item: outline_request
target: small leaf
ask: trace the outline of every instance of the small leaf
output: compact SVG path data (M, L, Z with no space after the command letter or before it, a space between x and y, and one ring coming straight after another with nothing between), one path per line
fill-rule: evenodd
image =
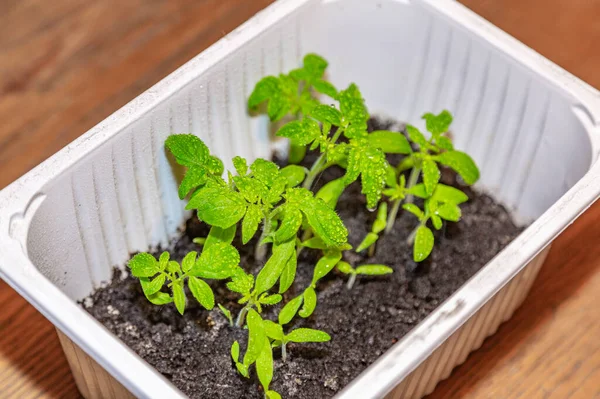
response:
M385 229L387 222L387 213L388 207L386 202L382 202L379 206L376 219L373 225L372 231L375 233L379 233Z
M418 145L422 148L426 148L427 146L427 141L426 139L420 131L415 127L411 125L407 125L406 130L410 139L410 140Z
M309 77L316 79L323 77L324 72L328 65L327 61L319 55L312 53L308 53L310 54L305 55L303 59L303 69L307 72Z
M270 390L266 392L267 399L282 399L281 395L277 392L272 390Z
M357 253L361 252L367 249L373 245L377 241L379 237L376 233L371 232L367 234L363 240L356 249Z
M288 260L284 268L280 277L279 286L279 293L282 294L290 288L294 281L296 275L297 263L297 257L293 254Z
M420 226L417 230L414 243L413 253L413 257L415 262L420 262L426 259L432 251L434 243L434 237L432 231L428 227L424 226Z
M297 313L303 318L307 318L313 313L317 303L317 298L316 293L313 287L308 287L304 292L303 296L304 298L302 309Z
M404 154L408 154L412 153L412 149L404 134L385 130L380 130L378 131L374 131L368 135L368 140L371 145L381 150L385 153Z
M340 109L345 118L352 123L366 122L369 116L365 106L364 105L364 101L358 88L353 82L348 88L339 92L338 96L338 100L340 104Z
M281 223L274 236L275 242L280 243L288 240L293 237L295 237L302 223L302 214L297 208L287 205L289 206L285 206L284 215L283 219Z
M441 219L438 215L433 214L431 217L432 222L435 229L439 230L442 228L443 224L442 220Z
M234 247L229 244L223 243L216 243L203 251L199 258L189 272L189 275L209 279L223 279L228 278L234 274L240 261L240 257L238 252Z
M361 163L360 167L361 175L361 192L366 196L367 202L367 207L370 209L374 209L381 198L382 191L385 184L386 172L386 166L387 162L384 153L380 150L370 146L363 147L363 154L361 158Z
M166 270L170 273L180 273L181 271L179 264L175 261L169 261Z
M185 174L184 178L181 183L178 190L178 194L180 199L184 199L191 190L202 186L206 183L207 179L206 172L206 168L201 166L194 166L189 167Z
M274 246L273 245L272 255L261 270L256 278L255 289L257 293L265 292L271 288L276 283L283 271L283 270L291 256L295 256L295 240L291 240Z
M422 210L417 206L415 204L409 203L405 203L407 204L403 204L402 208L407 211L413 214L420 220L424 219L424 214Z
M183 272L188 272L192 268L196 261L197 256L197 252L195 251L191 251L183 258L182 263L182 268Z
M209 225L223 228L227 228L237 223L244 215L246 211L246 202L240 193L228 189L223 187L207 187L197 192L191 199L185 209L197 209L198 217Z
M453 120L452 115L447 110L443 110L439 115L435 115L431 113L424 114L422 118L426 121L426 127L428 131L437 136L448 131L449 127Z
M293 342L301 343L308 342L326 342L331 340L330 335L325 332L318 330L307 328L297 328L289 333L286 337L288 341Z
M288 158L288 162L291 164L300 164L304 159L307 151L307 147L303 145L298 145L292 142L291 141L290 146Z
M439 169L437 165L433 160L427 158L423 160L422 165L423 179L426 192L430 197L433 193L439 181L440 177L440 173Z
M444 204L440 206L437 210L437 215L446 220L454 222L458 222L461 217L461 210L457 205L448 203L449 204Z
M212 226L204 244L204 250L207 250L211 246L217 243L222 243L231 244L236 234L237 227L235 224L230 227L225 229L216 226Z
M323 186L317 193L315 197L323 200L331 209L335 209L338 201L346 186L343 178L339 178L330 181Z
M287 303L281 310L278 317L279 324L284 325L290 322L294 317L297 313L304 300L304 295L299 295Z
M226 308L220 304L217 304L220 310L227 319L229 322L231 326L233 323L231 312ZM235 359L236 361L239 357L239 346L238 348L238 354Z
M268 187L271 187L274 183L279 174L279 167L274 163L261 158L257 158L250 166L250 169L254 177Z
M140 282L145 296L150 296L158 292L163 286L167 277L163 274L161 274L152 280L146 277L141 277Z
M385 183L390 187L394 188L398 186L397 178L397 174L395 168L391 166L387 161L386 164L386 168ZM404 175L400 175L400 178L404 178Z
M162 292L159 291L154 294L150 295L146 295L146 297L152 304L157 305L162 305L167 304L173 302L173 298L169 294Z
M237 363L239 361L240 347L238 341L234 341L231 347L230 353L231 353L232 360Z
M460 190L453 187L441 184L438 184L434 193L432 199L439 201L439 202L450 203L457 205L466 202L469 198L465 193Z
M248 295L251 291L254 286L254 275L245 273L243 269L238 268L232 276L232 281L226 284L229 290L239 293L243 295Z
M383 265L361 265L356 268L356 274L365 275L373 275L371 276L379 275L383 275L393 273L393 268Z
M184 313L186 301L185 295L181 282L175 282L172 286L173 297L175 304L176 307L179 313L183 315Z
M338 95L338 92L334 85L327 81L320 79L313 81L312 84L315 90L332 98L333 99L337 99Z
M273 374L273 355L268 338L265 335L263 344L261 350L256 360L256 371L260 382L263 388L264 392L269 392L269 386L272 380Z
M160 254L158 262L159 264L159 268L162 272L163 271L168 268L167 267L169 263L170 256L169 252L165 251Z
M313 278L311 284L313 286L322 278L330 272L341 259L342 255L341 250L327 250L324 255L320 258L315 267L313 274Z
M200 138L192 134L178 134L174 135L170 135L165 142L165 145L174 156L177 162L182 165L187 167L198 166L205 167L209 154L209 149Z
M248 366L244 365L243 363L237 362L235 364L237 369L240 374L246 378L249 378L249 373Z
M480 173L475 163L470 156L463 152L459 151L447 151L438 155L439 162L451 168L459 174L465 182L466 184L471 185L475 183L479 179Z
M321 122L326 122L331 124L335 126L339 126L341 121L341 113L335 108L331 106L327 105L318 105L312 110L311 117L312 117Z
M249 205L248 207L242 223L242 243L245 244L249 242L254 236L263 217L262 213L260 209L257 205Z
M189 276L188 281L188 286L191 292L194 297L202 306L208 310L212 310L214 307L214 295L212 290L208 284L202 280L192 276Z
M267 100L279 92L279 82L277 78L273 76L267 76L260 80L256 85L253 91L250 95L248 101L248 107L251 109L255 109L258 105Z
M239 176L244 176L246 175L248 171L248 167L246 159L242 157L238 156L235 156L232 161L235 168Z
M286 124L279 129L276 135L280 137L285 137L291 139L297 145L307 145L309 144L320 136L321 131L318 123L314 120L306 118L307 119L293 121Z
M354 274L354 268L348 263L344 261L340 261L336 266L339 271L345 274Z
M441 149L449 151L454 150L454 147L451 140L447 137L443 136L438 136L435 140L436 145Z
M282 341L284 337L284 334L282 326L270 320L264 320L263 323L263 327L267 336L272 339Z
M287 183L287 187L294 187L300 184L304 179L306 175L306 168L296 165L288 165L280 170L280 174L286 179Z
M131 270L132 275L136 277L151 277L160 271L158 262L156 260L153 256L147 253L139 253L132 258L128 263L128 266Z
M244 364L248 366L255 362L259 356L265 343L266 337L263 326L263 321L259 314L253 309L249 309L247 316L247 324L249 333L248 336L248 343L246 352L243 361ZM270 344L269 349L270 351Z
M312 228L315 234L321 238L325 244L332 247L336 247L347 242L348 232L346 228L336 212L329 207L322 199L316 198L311 198L310 200L300 205L302 212L306 215L308 223Z
M259 301L261 304L268 305L274 305L282 301L282 296L278 294L275 294L273 295L262 296Z
M425 199L430 197L430 195L428 195L424 184L421 183L414 186L409 189L408 190L409 193L419 198ZM436 187L436 191L438 190L441 185L442 184L438 184Z

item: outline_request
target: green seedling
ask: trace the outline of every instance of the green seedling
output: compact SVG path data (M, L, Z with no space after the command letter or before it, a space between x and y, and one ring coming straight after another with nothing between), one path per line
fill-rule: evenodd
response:
M369 250L368 253L370 257L374 255L375 244L379 238L379 233L385 229L387 221L387 202L381 202L378 209L376 219L372 225L372 229L363 240L356 249L356 252L361 252L367 249Z
M348 262L340 261L336 266L337 270L345 274L350 276L347 283L347 288L350 289L352 288L355 282L357 275L374 276L378 276L393 273L393 269L387 266L375 264L371 265L363 265L353 268Z
M163 252L158 260L148 253L141 253L136 255L129 261L128 265L131 270L132 275L140 279L141 286L146 297L150 302L156 305L162 305L174 302L179 313L183 314L186 306L186 299L184 288L186 281L189 289L193 296L204 308L211 310L214 306L214 295L212 289L203 279L213 279L220 280L230 278L239 267L240 258L237 250L231 245L224 243L219 243L205 249L199 257L196 252L189 252L180 263L170 260L169 252ZM171 290L171 294L161 291L164 284Z
M224 316L228 321L230 326L232 326L234 325L232 315L230 311L226 308L220 304L217 304L218 307Z
M331 340L330 335L322 331L308 328L299 328L295 329L288 334L284 334L282 325L269 320L263 320L263 327L267 336L272 340L271 347L275 348L281 346L282 361L286 361L287 357L287 344L291 342L297 343L318 342L326 342Z
M438 183L431 197L427 192L427 190L424 184L419 184L415 186L413 191L414 195L425 200L423 210L411 202L403 205L403 208L417 217L419 221L418 225L410 235L408 239L409 244L413 244L413 258L415 262L420 262L426 259L430 254L433 248L434 242L434 236L432 230L427 226L427 222L431 220L432 224L436 230L440 230L443 225L443 220L455 222L459 221L461 217L461 211L459 205L467 201L468 199L467 195L455 188Z

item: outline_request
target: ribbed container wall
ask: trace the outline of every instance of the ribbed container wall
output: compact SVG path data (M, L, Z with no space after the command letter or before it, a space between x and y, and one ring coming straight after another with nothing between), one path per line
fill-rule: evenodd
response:
M421 114L448 109L456 116L451 133L457 147L472 154L483 173L478 187L508 206L518 222L529 222L539 217L587 172L594 159L588 130L590 115L580 101L439 10L433 2L422 0L284 0L274 7L298 6L246 42L234 48L180 88L106 138L100 145L73 161L66 169L43 185L36 195L41 203L30 221L24 247L35 268L73 301L81 300L110 280L114 266L123 266L132 253L166 245L179 231L189 214L184 210L185 202L178 198L177 187L183 173L163 148L166 137L174 133L194 133L229 167L235 154L248 158L267 157L282 143L273 137L265 116L250 116L245 102L255 83L263 76L287 71L300 65L304 53L317 52L329 60L328 75L340 89L355 81L359 85L372 114L387 116L422 127ZM499 282L494 295L467 321L449 333L447 338L390 393L388 398L417 398L429 392L490 335L520 306L547 254L547 248L525 267L528 259L520 259L513 277L505 284ZM60 332L60 338L79 387L85 398L124 397L126 390L91 357ZM143 98L150 99L155 94L150 90Z

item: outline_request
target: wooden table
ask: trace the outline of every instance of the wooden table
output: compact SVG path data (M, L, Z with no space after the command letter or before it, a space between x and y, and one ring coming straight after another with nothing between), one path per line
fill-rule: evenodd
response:
M92 2L85 0L0 0L0 189L71 141L268 4L270 0L107 0ZM600 220L600 201L590 209L557 240L527 302L510 322L506 324L444 382L439 385L431 398L600 398ZM463 0L469 7L594 86L600 88L600 0ZM4 283L0 283L0 398L72 398L79 397L52 325Z

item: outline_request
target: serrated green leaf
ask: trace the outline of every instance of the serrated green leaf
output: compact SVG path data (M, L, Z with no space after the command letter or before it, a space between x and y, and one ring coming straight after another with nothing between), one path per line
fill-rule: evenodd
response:
M249 294L254 286L254 275L245 273L243 269L238 268L231 277L232 281L226 284L229 290L245 295Z
M260 301L259 299L260 304L267 305L274 305L282 301L282 296L278 294L274 294L274 295L266 295L261 296Z
M344 131L344 136L350 139L366 139L368 136L368 126L366 121L355 121L350 124Z
M290 288L294 281L296 275L297 263L297 258L294 253L288 260L284 268L280 277L279 286L279 293L282 294Z
M245 158L239 156L235 156L232 161L237 173L241 176L245 176L246 175L248 171L248 167L247 162Z
M275 285L288 261L291 256L295 256L295 240L290 240L273 246L272 255L261 270L256 278L255 289L257 293L261 293L265 292Z
M189 275L208 279L223 279L231 277L237 270L240 259L239 253L234 247L229 244L223 243L216 243L203 251L199 258L188 273Z
M181 269L177 261L169 261L166 270L170 273L177 273L181 272Z
M381 151L381 150L368 146L364 148L364 153L361 159L360 172L361 170L361 192L367 197L367 208L374 209L381 198L383 188L385 184L386 170L386 162L385 155Z
M184 199L190 191L196 188L201 187L205 184L207 180L206 173L206 168L201 166L195 166L195 165L188 168L178 190L178 194L180 199Z
M253 309L249 309L247 316L247 324L249 333L248 336L248 343L246 352L244 356L243 363L248 366L256 361L260 354L267 338L263 326L263 321L259 314ZM270 351L270 344L269 349Z
M345 274L353 274L354 272L354 268L348 263L344 261L341 261L337 263L336 268L341 272Z
M387 266L378 264L374 264L372 265L361 265L356 268L356 274L365 275L373 275L371 276L379 275L383 275L393 273L393 269Z
M460 221L461 215L461 211L459 207L454 204L448 203L442 205L438 208L436 213L442 218L449 221L456 222Z
M299 206L305 215L309 224L315 234L322 239L325 244L331 247L337 247L347 242L348 232L346 228L336 212L329 207L322 199L316 198L312 198Z
M324 255L320 258L315 267L313 274L313 278L311 283L314 287L318 281L329 273L342 258L342 254L340 250L327 250Z
M212 156L209 156L207 161L206 166L209 172L214 175L219 177L223 174L224 170L224 164L218 157L210 155Z
M259 206L254 205L249 205L248 207L242 223L242 240L243 244L248 243L254 236L263 217L262 213Z
M290 322L294 317L297 313L304 300L304 295L299 295L293 299L288 302L281 310L278 317L279 324L284 325Z
M338 201L346 186L343 178L339 178L330 181L323 186L317 193L315 197L323 200L331 209L335 209Z
M307 72L309 77L313 79L317 79L323 76L324 72L328 65L327 61L319 55L313 53L309 53L303 57L303 69Z
M420 226L417 230L415 237L414 245L413 250L413 258L415 262L420 262L426 259L430 254L433 248L434 242L434 237L432 231L428 227L424 226Z
M443 110L440 114L436 115L429 113L424 114L422 118L426 121L426 129L434 135L439 135L448 131L449 127L453 120L452 115L447 110Z
M172 288L173 297L175 305L179 313L183 315L184 313L186 302L185 294L183 288L182 283L180 282L174 282L174 283L171 288Z
M479 179L480 173L475 163L469 155L460 151L447 151L438 155L439 162L451 168L460 175L467 185L472 185Z
M420 220L424 219L424 214L422 210L416 205L411 203L405 203L407 204L403 204L402 208L407 211L413 214Z
M420 147L423 148L427 147L427 141L423 134L415 127L411 125L407 125L406 128L407 134L408 132L409 139Z
M437 165L433 160L427 158L422 161L422 170L423 180L426 192L430 197L433 193L439 181L441 175L439 169Z
M151 255L147 253L139 253L132 258L128 263L128 266L131 270L132 275L136 277L151 277L160 271L159 264L155 258Z
M204 250L217 243L222 243L231 244L235 236L237 228L235 224L230 227L225 229L216 226L212 226L206 239L204 245Z
M214 307L214 295L212 290L208 284L202 280L192 276L189 276L188 281L188 286L191 292L194 297L202 306L208 310L212 310Z
M433 225L435 229L440 230L442 227L443 223L441 219L438 215L433 214L432 216L431 214L431 220Z
M192 268L196 261L197 256L197 252L195 251L191 251L183 258L182 263L181 262L183 272L188 272Z
M454 149L454 147L451 140L447 137L443 136L438 136L435 140L436 145L441 149L450 151Z
M264 202L274 205L280 201L282 196L286 189L287 185L287 180L285 177L278 175L274 180L272 185Z
M284 334L282 326L270 320L263 320L263 327L267 336L272 339L282 341L284 337Z
M289 206L285 206L284 216L279 227L275 233L274 240L275 238L275 242L280 243L288 240L296 235L302 223L302 213L297 208L287 205Z
M286 124L279 129L276 135L280 137L285 137L291 139L297 145L308 145L322 134L318 123L314 120L307 118L306 119L293 121Z
M300 184L304 179L306 175L306 168L296 165L288 165L280 170L280 174L286 179L287 183L287 187L294 187Z
M269 117L272 122L278 121L291 111L291 104L289 98L286 97L279 93L277 93L271 97L268 103L267 109L267 113Z
M272 186L279 175L279 167L274 163L261 158L257 158L250 166L250 169L254 177L268 187Z
M364 101L358 88L353 82L348 88L339 92L338 97L341 112L347 121L354 123L366 122L369 116L365 106L364 105Z
M330 335L325 332L319 330L307 328L297 328L289 333L285 338L290 342L302 343L307 342L326 342L331 340Z
M158 260L159 268L162 272L163 271L168 268L167 267L170 259L170 255L169 252L165 251L163 252L162 252Z
M317 299L316 292L313 287L309 287L304 291L303 295L304 301L303 299L303 304L302 309L297 313L303 318L307 318L313 313L317 303Z
M153 295L161 289L165 283L166 277L163 273L155 277L152 281L149 277L140 277L140 281L144 294L147 296Z
M165 142L165 145L173 155L178 163L188 167L196 166L205 167L209 154L209 150L208 148L201 139L192 134L177 134L175 135L170 135Z
M234 176L233 179L235 185L239 191L241 195L245 198L247 202L252 203L256 203L260 197L267 197L267 188L264 184L253 178L244 176Z
M313 80L312 84L315 90L320 93L324 94L332 98L333 99L337 99L338 97L338 92L334 85L327 81L320 79L318 79L314 81Z
M412 153L412 149L404 134L385 130L380 130L378 131L374 131L368 135L368 142L374 147L380 149L385 153L404 154L408 154Z
M279 81L276 77L272 76L268 76L263 78L256 84L254 89L250 95L248 101L248 106L250 109L254 109L263 102L267 100L273 96L280 91L279 86Z
M379 238L378 234L371 232L367 234L363 240L356 249L357 253L361 252L367 249L373 245L378 239Z
M257 375L265 393L269 391L269 386L272 380L273 374L273 355L268 338L265 336L261 351L258 356L256 360L256 367Z
M210 225L223 228L227 228L237 223L244 215L246 211L246 202L240 193L232 191L224 187L208 187L198 191L191 199L185 209L196 209L200 219Z
M152 304L157 305L162 305L167 304L173 302L173 298L169 294L162 292L159 291L151 295L146 295L146 297Z
M341 120L341 113L337 109L332 106L328 105L318 105L312 110L311 115L312 117L321 122L326 122L331 124L335 126L340 126Z

